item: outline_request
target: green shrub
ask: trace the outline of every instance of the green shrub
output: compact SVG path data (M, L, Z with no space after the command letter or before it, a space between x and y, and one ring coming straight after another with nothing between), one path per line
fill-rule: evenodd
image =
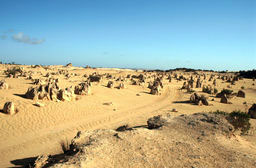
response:
M214 112L211 112L211 113L219 115L225 115L225 116L229 115L229 113L222 111L218 110Z
M250 117L247 113L239 111L234 111L232 112L231 112L227 118L228 121L234 126L235 130L241 129L240 130L243 132L240 134L247 134L250 128Z
M251 127L249 120L250 122L250 117L247 113L239 111L234 111L230 113L229 113L222 111L216 110L218 111L212 112L211 113L219 115L224 115L228 122L233 125L234 129L237 130L241 130L241 134L243 135L247 134L250 128L250 125Z

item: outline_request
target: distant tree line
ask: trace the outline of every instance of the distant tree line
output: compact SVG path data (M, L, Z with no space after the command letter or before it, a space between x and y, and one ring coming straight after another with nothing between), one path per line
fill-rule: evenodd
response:
M256 76L256 71L254 68L253 70L243 71L239 71L239 76L246 78L254 78L255 80Z
M15 65L20 65L22 64L18 64L13 61L14 62L6 62L0 61L0 64Z
M185 68L174 68L176 69L162 70L157 69L153 70L143 70L146 72L168 72L177 71L192 72L200 71L211 72L216 72L212 70L205 70L199 69ZM225 72L227 71L222 71Z
M223 73L232 72L230 71L222 71L206 70L199 69L185 68L174 68L176 69L162 70L157 69L153 70L143 70L146 72L168 72L177 71L192 72L200 71L209 72L214 72ZM253 70L243 71L233 72L237 75L245 78L255 78L256 80L256 71L254 68Z
M172 69L166 70L166 72L175 71L180 71L189 72L202 71L211 72L215 72L212 70L205 70L199 69L185 68L174 68L176 69Z

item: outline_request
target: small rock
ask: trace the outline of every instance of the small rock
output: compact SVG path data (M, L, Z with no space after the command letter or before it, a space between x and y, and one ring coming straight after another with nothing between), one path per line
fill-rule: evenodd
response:
M238 97L246 98L245 97L245 92L241 90L239 90L237 96Z
M16 113L14 103L12 102L6 102L4 106L3 111L4 113L12 115Z
M82 97L80 96L76 96L75 100L77 101L82 99Z
M119 83L121 84L116 88L120 89L124 89L125 87L123 83Z
M249 108L248 113L249 114L251 118L256 119L256 104L253 104L251 108L250 106L250 110Z
M220 102L223 103L227 104L228 102L228 100L225 94L223 94L221 98Z
M105 102L107 103L103 103L103 105L109 105L107 106L112 105L114 104L111 102Z
M108 88L113 88L114 84L113 81L109 81L107 85Z
M4 81L0 81L0 89L8 89L9 88L8 84Z
M31 87L29 88L28 88L27 92L25 94L26 98L30 99L34 99L38 98L38 92L36 88Z
M43 103L37 102L33 105L40 107L44 107L45 105Z

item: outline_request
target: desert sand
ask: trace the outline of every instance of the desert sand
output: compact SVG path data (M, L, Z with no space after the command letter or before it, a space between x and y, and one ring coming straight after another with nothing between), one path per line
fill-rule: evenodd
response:
M96 141L89 147L83 147L84 153L79 152L65 163L52 165L56 167L252 167L256 166L256 146L255 119L251 119L251 128L248 134L242 136L238 133L226 134L221 130L215 130L210 123L202 123L194 127L188 125L189 121L199 119L202 114L219 110L227 112L238 110L245 112L256 102L256 82L251 79L240 79L233 85L217 76L234 76L234 73L199 72L189 72L179 71L162 73L158 72L146 72L127 69L95 68L88 68L58 65L52 66L37 66L19 65L23 72L15 76L9 76L4 72L9 68L17 67L17 65L1 65L0 66L0 80L4 80L8 85L9 89L0 89L0 110L6 102L13 102L17 111L12 116L0 111L0 167L21 167L39 155L55 155L63 153L62 144L65 143L69 144L76 135L78 131L82 131L82 141L90 136ZM84 95L74 94L71 100L53 100L45 98L41 100L27 98L25 94L29 87L39 87L34 82L38 79L45 81L50 78L58 79L58 86L62 89L77 85L88 80L88 75L102 75L100 82L90 82L90 93ZM230 104L220 103L220 98L216 98L214 94L202 93L202 86L196 89L195 84L198 76L201 76L202 85L211 85L219 91L223 89L231 89L237 93L240 89L246 94L245 98L235 96L229 97ZM158 115L167 116L167 125L157 130L151 130L144 127L147 123L148 118ZM190 102L190 97L194 92L205 96L210 105L196 105ZM153 82L158 76L164 76L161 80L162 86L154 95L148 87L149 82ZM181 89L185 81L189 80L192 75L195 80L191 93L185 89ZM129 131L118 133L114 130L123 125L131 127L143 126ZM176 80L175 73L179 76L183 75L186 79ZM219 127L227 127L228 123L222 122ZM113 87L108 87L109 81L113 81ZM125 86L121 89L117 88L121 83ZM216 78L216 87L212 84ZM213 80L209 81L210 76L213 76ZM144 76L142 81L138 76ZM192 115L199 112L201 115ZM171 81L167 78L171 75Z

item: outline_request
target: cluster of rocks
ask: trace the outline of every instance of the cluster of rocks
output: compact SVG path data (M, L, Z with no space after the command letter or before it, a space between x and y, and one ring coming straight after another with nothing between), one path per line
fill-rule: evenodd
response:
M58 70L59 71L55 74L58 75L64 75L68 74L68 70L65 70L62 69Z
M5 74L6 74L8 78L17 78L21 76L24 76L24 68L20 67L14 67L10 68L9 67L6 71L5 69Z
M142 83L138 80L136 80L132 78L131 80L131 84L134 85L142 85Z
M27 98L35 100L43 100L62 101L70 101L74 99L75 98L75 94L80 95L89 95L91 91L90 87L91 87L90 83L86 83L88 82L81 83L73 88L72 86L64 89L60 89L58 85L58 82L54 81L50 82L49 82L46 84L35 87L30 87L25 94L26 98Z
M58 78L54 79L56 78L46 78L48 79L43 80L45 79L32 79L33 83L33 84L38 85L44 85L48 83L58 83L59 81L59 79Z
M91 84L88 82L85 82L81 83L76 86L75 87L74 93L78 95L89 95L91 92Z
M238 91L238 93L233 93L233 90L223 89L221 92L216 94L216 98L221 98L220 102L222 103L229 104L233 104L227 99L230 99L235 96L245 98L245 92L241 90Z
M240 80L244 79L240 76L236 75L232 76L234 75L226 75L228 76L224 76L221 78L224 82L225 80L227 82L232 84L230 85L235 85L235 82L239 80Z
M205 96L204 95L200 95L196 93L193 93L190 97L190 102L196 105L204 105L208 106L209 104Z
M215 94L219 91L217 89L212 87L213 86L208 85L207 86L203 86L202 88L202 92L210 94Z
M149 87L150 91L150 94L155 95L160 95L161 94L161 90L163 87L162 79L158 78L156 78L153 83L149 83L148 89Z
M33 87L29 87L26 93L25 92L25 97L29 99L38 100L44 100L44 99L56 101L58 100L57 97L58 97L59 87L57 83L49 83L45 84L40 84L39 86Z
M97 74L91 74L93 75L89 75L88 79L87 77L88 82L100 82L102 80L102 76Z
M15 67L7 68L4 72L4 74L9 78L16 78L25 77L27 79L33 79L33 77L32 76L37 73L37 74L42 75L42 73L40 72L31 71L30 69L30 71L26 71L24 67L14 66Z
M112 81L108 81L107 86L109 88L114 88L114 82ZM123 83L119 83L119 85L115 88L120 89L124 89L125 87L124 83L122 82Z
M133 86L134 85L144 85L146 81L146 76L141 74L137 76L136 75L132 75L130 79L130 80ZM129 76L130 78L130 75Z
M120 81L123 82L127 80L122 76L119 76L116 80L116 81Z
M145 78L146 79L145 75L142 74L138 75L137 76L135 75L130 76L135 79L137 79L142 82L145 82Z

